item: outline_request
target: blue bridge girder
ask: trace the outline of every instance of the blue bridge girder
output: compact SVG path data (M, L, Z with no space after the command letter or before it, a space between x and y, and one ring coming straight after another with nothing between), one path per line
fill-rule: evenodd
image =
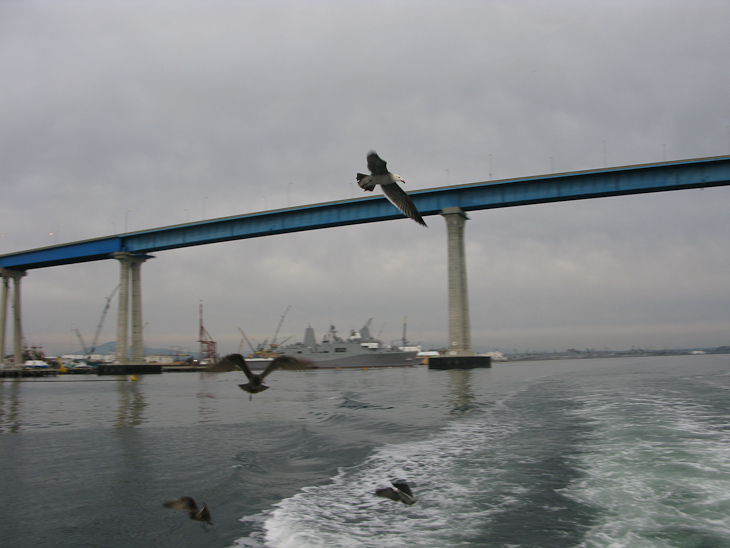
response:
M108 259L115 253L147 254L157 251L235 240L355 224L403 219L403 215L381 195L308 205L195 222L109 236L0 255L0 268L22 270ZM730 185L730 156L722 156L592 170L450 186L409 192L422 216L439 215L444 208L457 207L467 211L604 197Z

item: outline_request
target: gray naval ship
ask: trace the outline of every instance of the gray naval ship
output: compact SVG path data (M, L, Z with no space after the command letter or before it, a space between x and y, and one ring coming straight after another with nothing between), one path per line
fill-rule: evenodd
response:
M335 326L331 325L321 342L317 343L314 330L311 326L305 328L304 341L277 348L278 354L303 358L313 361L318 368L348 368L369 367L418 366L417 349L412 349L403 350L397 347L384 346L381 342L370 335L370 327L371 319L357 332L353 330L348 338L344 339L338 336Z

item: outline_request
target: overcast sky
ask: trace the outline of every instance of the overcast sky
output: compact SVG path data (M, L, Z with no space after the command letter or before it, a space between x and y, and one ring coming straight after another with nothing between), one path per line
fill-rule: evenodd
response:
M0 253L197 220L361 196L354 173L366 170L366 153L373 148L407 181L406 190L566 171L730 154L730 2L724 1L329 1L34 2L0 1ZM708 347L730 344L730 187L475 211L465 227L473 344L477 350L529 350ZM406 219L159 252L142 267L145 346L197 348L199 301L204 301L206 326L224 354L239 349L239 327L256 340L269 339L289 304L281 335L299 341L309 323L321 337L331 321L344 333L373 317L373 331L387 342L401 337L403 316L408 316L408 338L429 348L447 344L446 228L442 217L429 216L427 230ZM108 296L119 282L119 263L112 260L29 271L23 282L24 333L29 344L43 345L50 354L77 351L74 324L90 343ZM107 316L100 343L115 339L116 300Z

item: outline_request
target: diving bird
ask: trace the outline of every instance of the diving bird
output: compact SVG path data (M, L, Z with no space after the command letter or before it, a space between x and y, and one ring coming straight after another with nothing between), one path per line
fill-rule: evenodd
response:
M259 375L252 372L241 354L230 354L221 360L221 362L227 361L233 364L244 372L249 381L248 383L238 385L241 389L251 394L255 394L268 389L269 387L263 384L265 378L274 371L278 369L294 371L312 369L315 365L310 361L287 356L281 356L274 358L264 370Z
M386 162L379 157L375 151L370 151L367 156L367 164L371 175L365 175L358 172L356 176L359 186L366 191L373 191L376 185L380 185L383 193L389 201L408 217L412 219L419 224L426 227L427 225L418 211L409 195L399 186L399 182L406 183L399 175L392 173L388 171Z
M192 497L183 496L179 498L165 501L163 505L174 510L187 511L189 514L190 519L197 521L204 521L211 525L213 525L208 507L204 502L202 508L198 507L195 501Z
M402 502L407 505L411 505L415 503L417 499L415 499L409 485L403 480L390 481L394 487L394 488L389 487L376 490L376 495L380 497L387 498L397 502Z

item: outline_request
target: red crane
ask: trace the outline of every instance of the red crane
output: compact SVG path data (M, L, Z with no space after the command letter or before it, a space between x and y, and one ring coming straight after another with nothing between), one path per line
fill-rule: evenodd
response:
M217 344L204 326L203 321L203 303L201 299L199 307L199 339L200 347L199 364L211 364L217 362Z

